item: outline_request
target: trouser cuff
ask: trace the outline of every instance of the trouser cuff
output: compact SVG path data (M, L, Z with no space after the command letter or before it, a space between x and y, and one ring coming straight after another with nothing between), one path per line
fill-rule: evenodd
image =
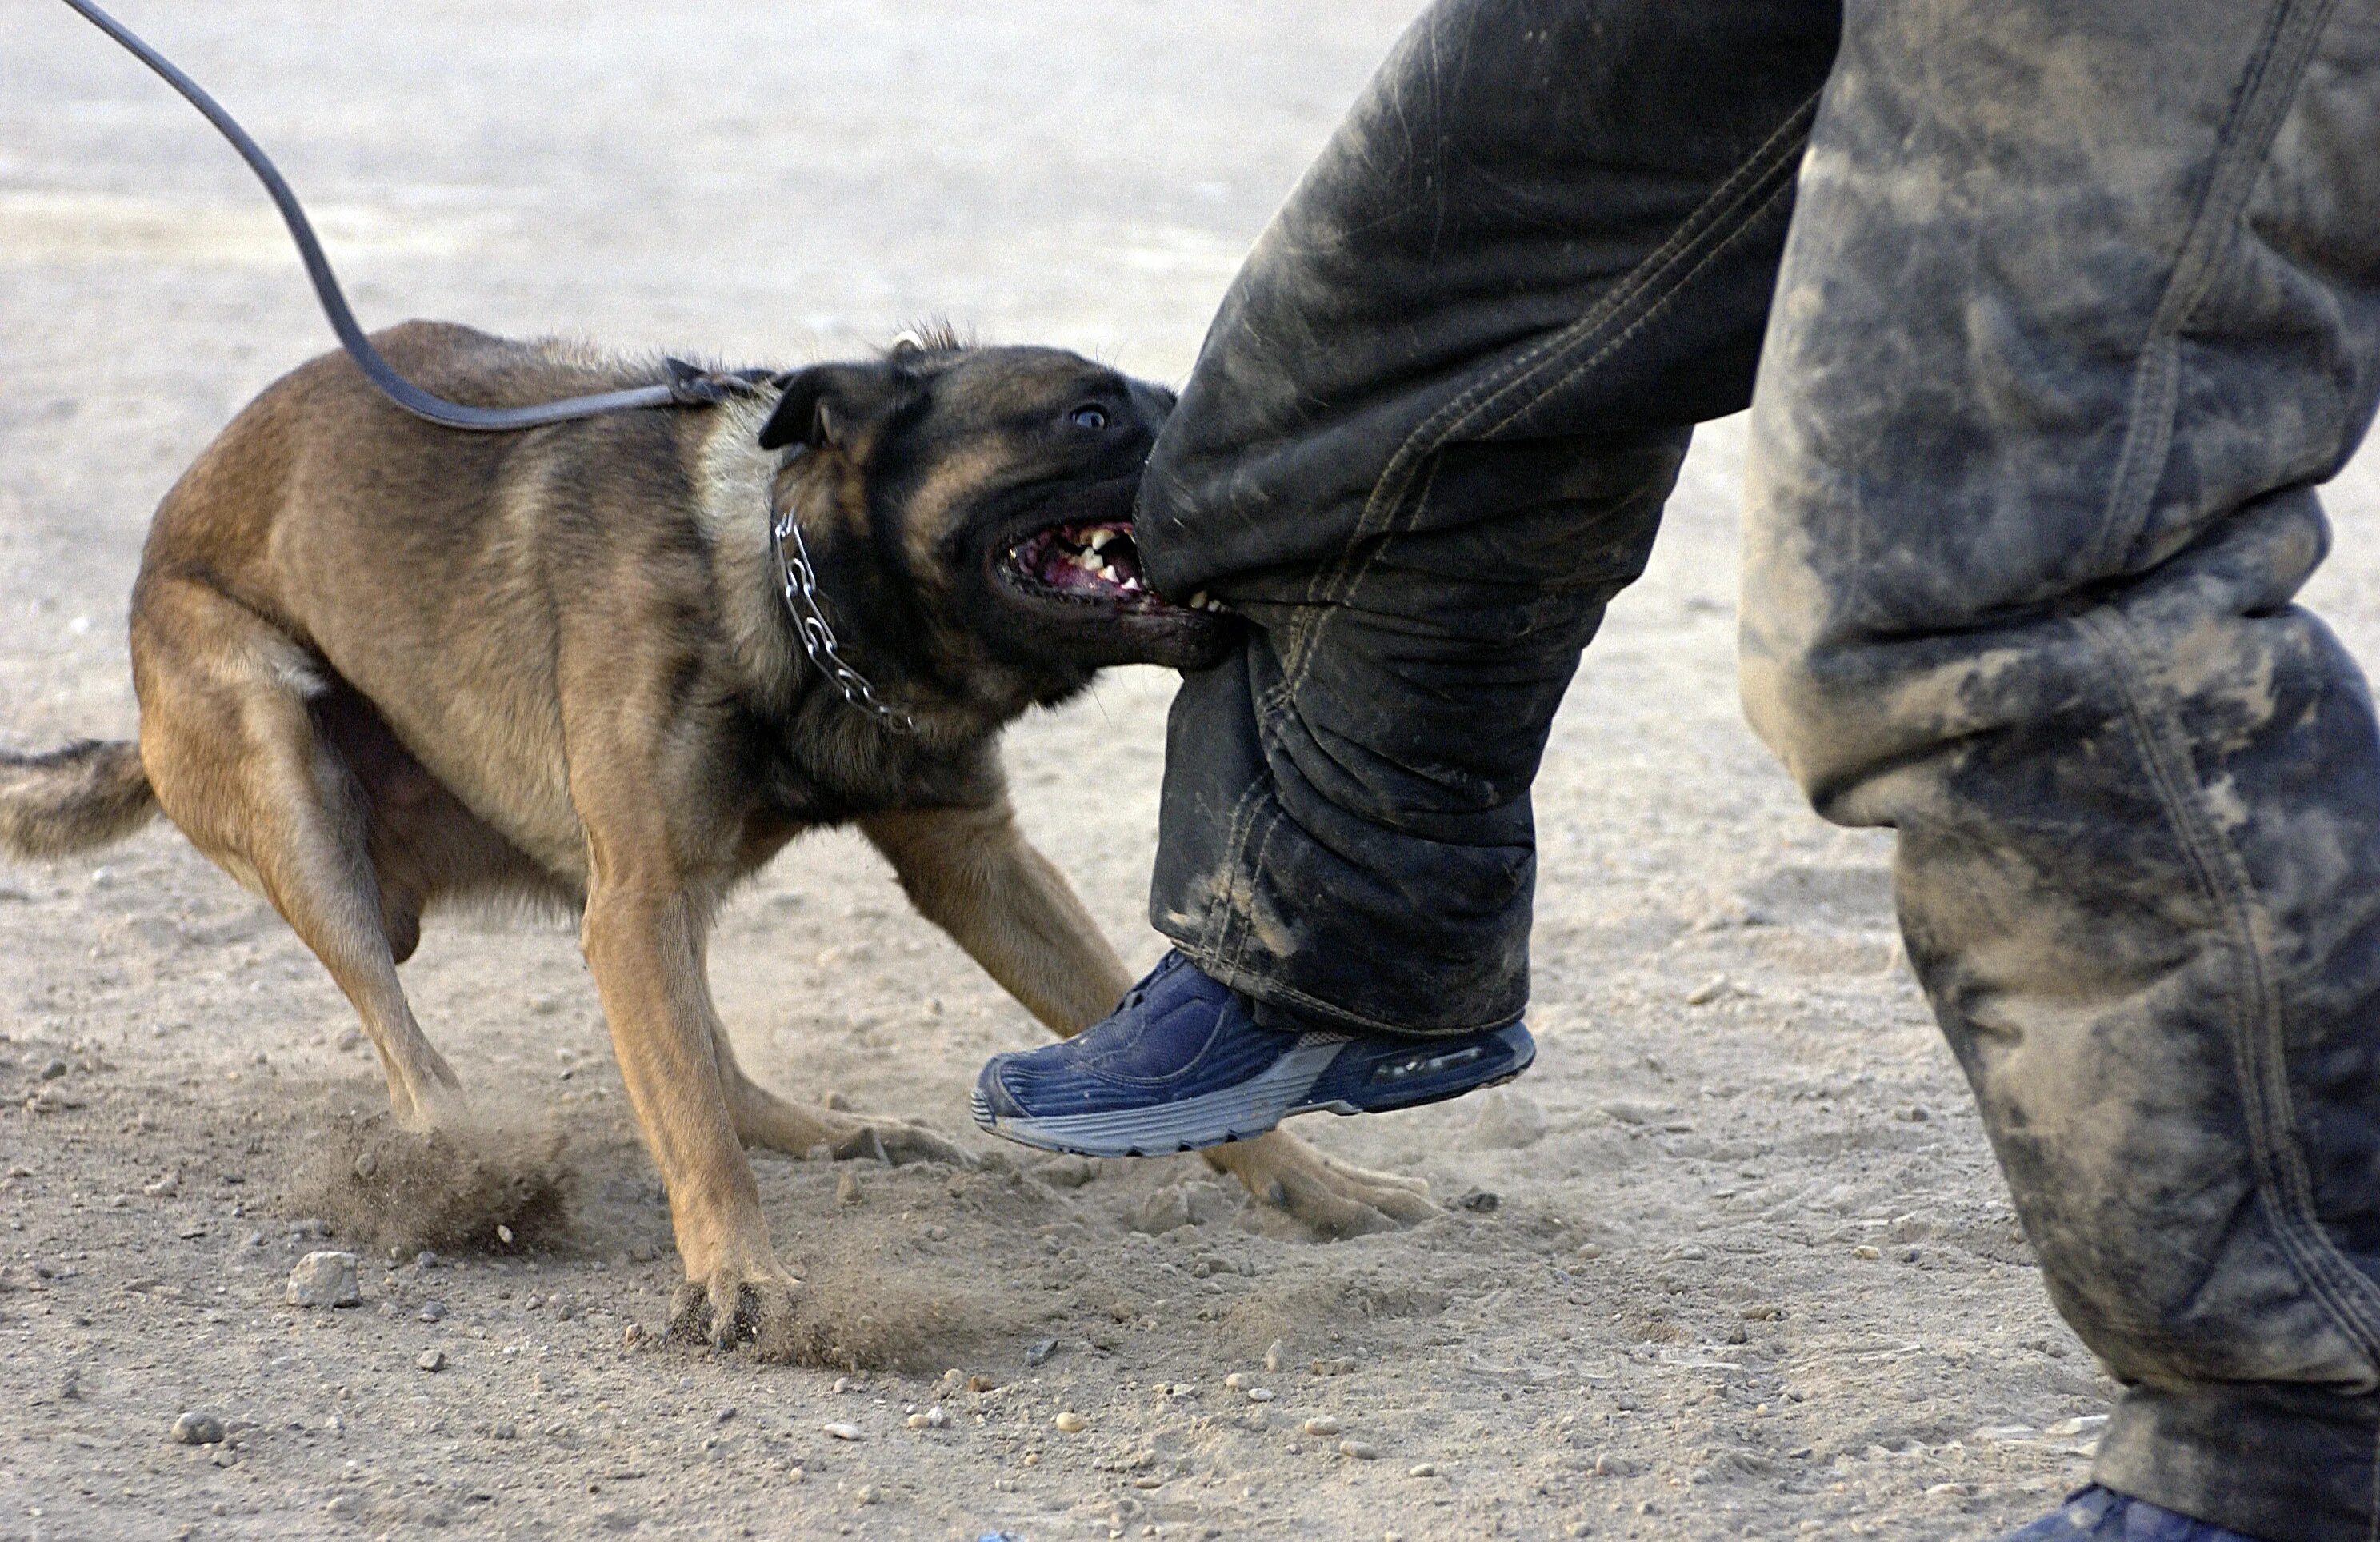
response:
M2309 1388L2258 1384L2210 1384L2179 1391L2137 1386L2127 1390L2110 1417L2094 1469L2094 1480L2111 1489L2267 1542L2370 1542L2375 1510L2375 1445L2380 1443L2380 1401Z
M1342 1010L1238 965L1224 963L1194 941L1170 936L1169 941L1199 969L1250 1000L1253 1018L1262 1026L1282 1031L1311 1031L1392 1036L1426 1039L1437 1039L1493 1031L1519 1020L1518 1014L1476 1026L1416 1028L1374 1021Z

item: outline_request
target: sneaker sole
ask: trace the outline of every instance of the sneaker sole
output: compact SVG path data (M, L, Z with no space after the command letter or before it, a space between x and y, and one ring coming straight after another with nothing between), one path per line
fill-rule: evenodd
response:
M1336 1063L1352 1039L1339 1035L1307 1034L1267 1071L1235 1086L1167 1104L1108 1112L1023 1118L997 1117L979 1090L970 1092L970 1111L979 1128L1038 1149L1091 1157L1159 1156L1210 1147L1263 1135L1289 1117L1321 1111L1347 1116L1422 1106L1510 1082L1529 1068L1535 1058L1535 1041L1515 1026L1518 1053L1512 1062L1487 1076L1466 1069L1468 1062L1437 1064L1446 1057L1423 1043L1372 1056L1369 1075L1357 1078L1337 1073ZM1343 1088L1323 1088L1322 1084L1353 1082Z

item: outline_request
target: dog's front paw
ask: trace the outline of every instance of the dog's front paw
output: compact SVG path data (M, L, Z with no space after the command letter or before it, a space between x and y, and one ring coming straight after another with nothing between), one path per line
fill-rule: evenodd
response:
M723 1353L749 1343L759 1360L782 1364L795 1358L796 1307L801 1282L771 1257L753 1264L728 1263L681 1282L673 1299L669 1326L670 1336L686 1342L709 1344Z
M1213 1148L1204 1153L1210 1165L1236 1176L1256 1198L1313 1235L1334 1240L1414 1225L1439 1213L1423 1181L1368 1170L1338 1160L1287 1132L1276 1130L1251 1140Z

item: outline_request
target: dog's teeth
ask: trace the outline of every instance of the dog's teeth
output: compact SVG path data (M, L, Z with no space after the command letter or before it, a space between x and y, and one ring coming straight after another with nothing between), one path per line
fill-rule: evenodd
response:
M1104 565L1099 557L1087 549L1076 552L1069 559L1073 565L1082 571L1097 574Z
M1123 581L1113 566L1110 565L1103 565L1098 570L1099 577L1111 583L1115 583Z
M1198 609L1203 609L1208 606L1209 598L1207 591L1201 590L1192 596L1188 602L1190 608Z
M1115 532L1110 529L1102 528L1092 531L1087 542L1089 551L1096 552L1099 551L1113 540Z
M1144 588L1137 577L1127 577L1121 580L1121 587L1125 593L1138 593Z

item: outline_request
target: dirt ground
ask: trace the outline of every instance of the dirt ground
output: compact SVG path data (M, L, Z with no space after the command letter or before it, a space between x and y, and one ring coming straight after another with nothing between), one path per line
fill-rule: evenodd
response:
M526 1132L493 1175L511 1241L480 1225L427 1258L341 1189L384 1095L344 1002L278 920L162 826L98 859L0 871L0 1539L416 1536L1427 1537L1987 1537L2078 1483L2112 1388L2047 1306L1958 1075L1899 956L1882 837L1815 821L1738 718L1730 663L1741 426L1719 424L1697 445L1651 572L1618 603L1559 724L1541 785L1536 1070L1507 1094L1379 1119L1303 1123L1333 1153L1429 1180L1445 1213L1408 1231L1319 1244L1213 1183L1197 1162L1039 1162L977 1137L964 1099L979 1061L1039 1031L904 900L861 843L828 835L793 848L727 914L713 977L745 1062L781 1089L926 1119L988 1158L981 1169L758 1160L771 1224L863 1370L771 1368L652 1342L676 1273L665 1214L567 926L466 916L433 925L405 977L423 1023L484 1105ZM420 314L781 364L860 348L936 311L1004 340L1053 340L1178 380L1234 261L1404 18L1405 3L1022 5L429 0L336 8L284 0L125 0L124 10L248 119L309 198L370 322ZM153 501L242 400L328 340L264 203L193 115L61 7L18 4L0 61L0 740L24 747L132 729L124 602ZM1142 670L1013 734L1007 754L1027 824L1136 962L1160 951L1141 918L1169 676ZM2380 647L2380 549L2357 519L2313 598L2359 650ZM292 1263L326 1246L365 1253L358 1307L285 1306ZM2334 513L2380 506L2380 462L2342 480ZM168 1432L196 1410L231 1438L184 1446Z

